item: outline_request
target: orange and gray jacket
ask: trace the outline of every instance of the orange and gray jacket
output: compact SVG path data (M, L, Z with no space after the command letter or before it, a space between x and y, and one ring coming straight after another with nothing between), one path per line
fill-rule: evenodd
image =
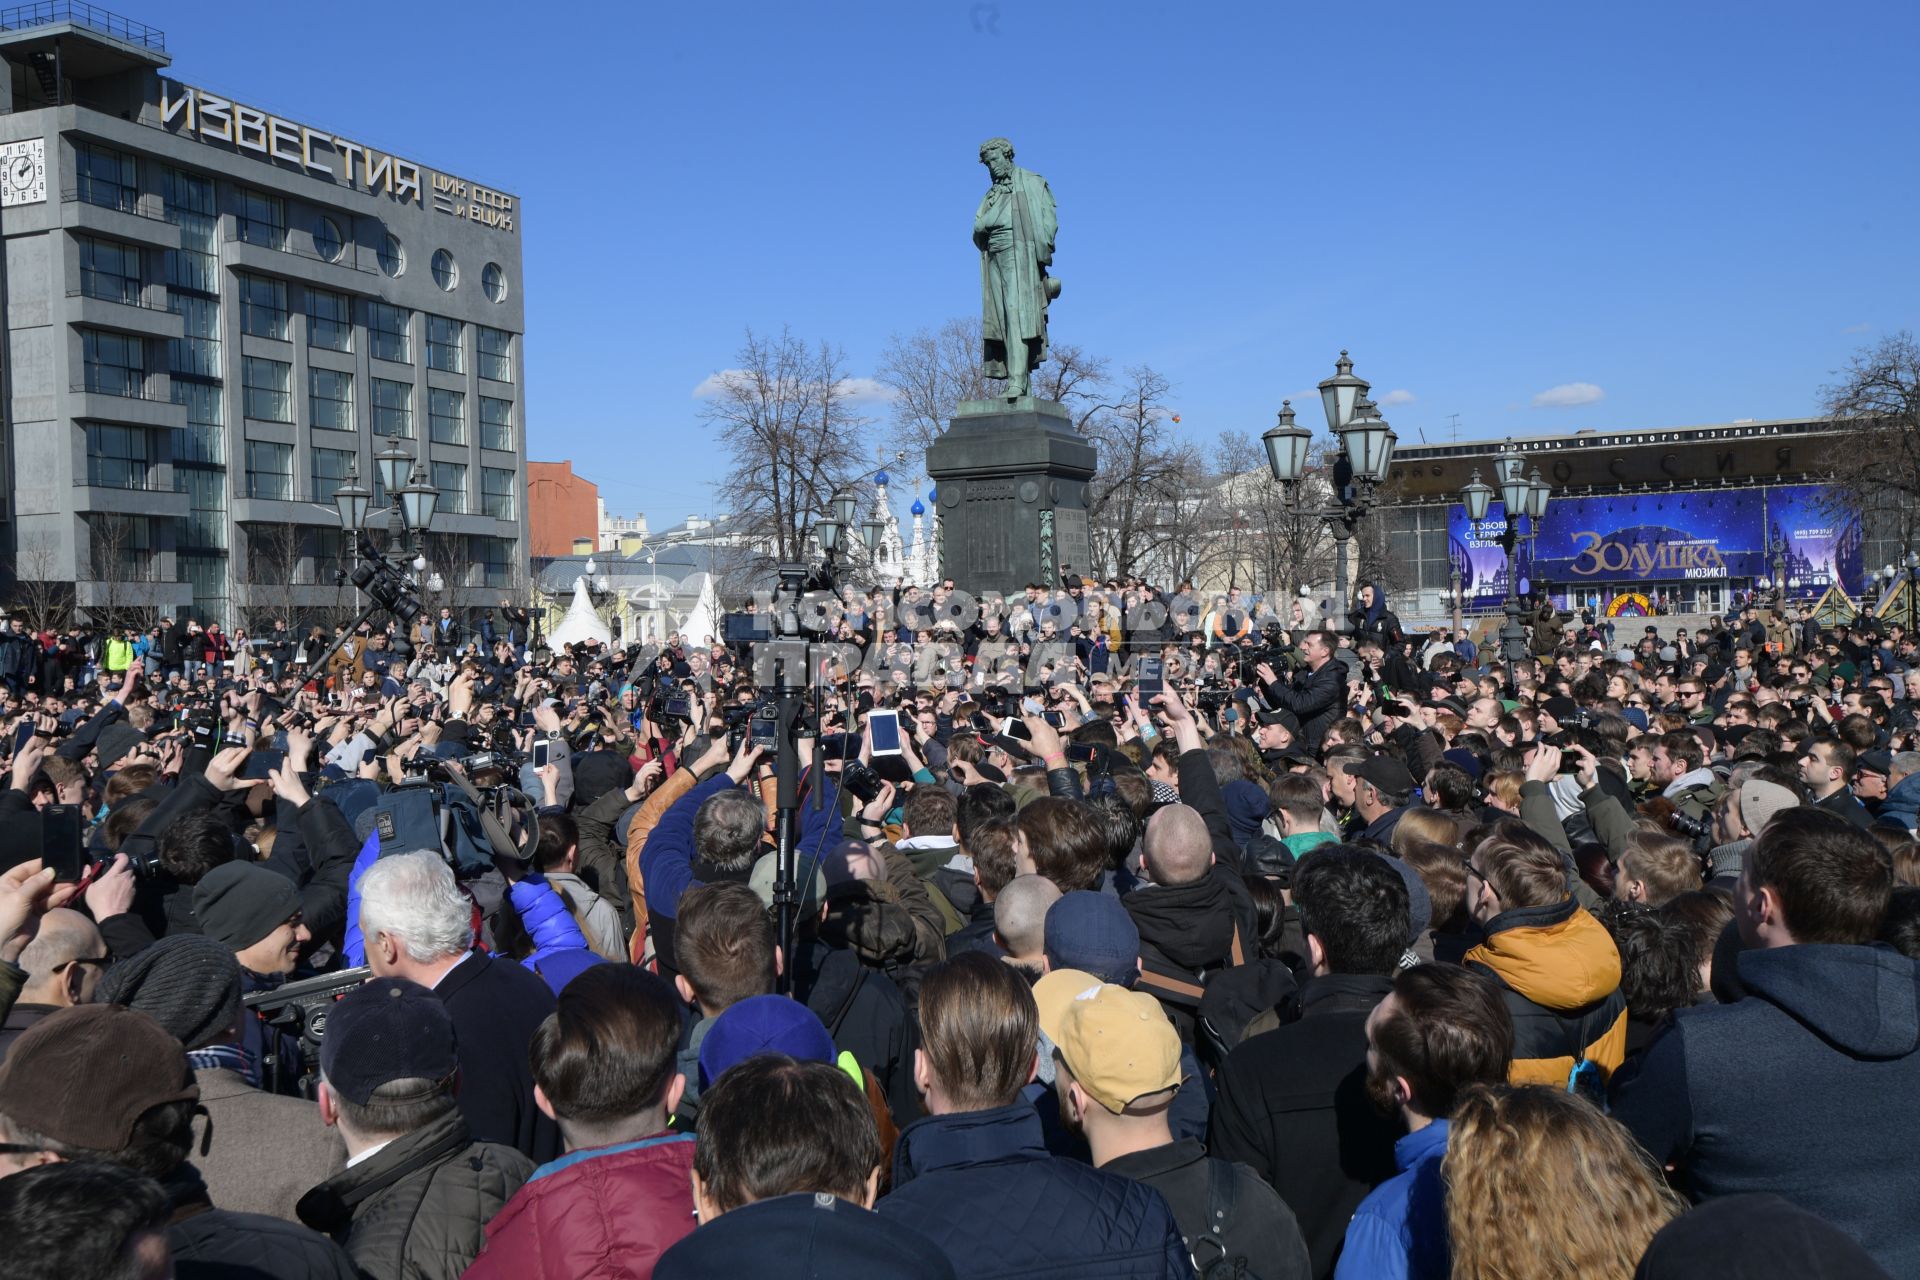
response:
M1571 897L1556 905L1508 910L1487 923L1485 942L1466 953L1465 964L1495 978L1502 987L1515 1027L1514 1056L1510 1074L1511 1083L1566 1085L1571 1071L1580 1061L1591 1061L1609 1076L1625 1057L1627 1008L1619 989L1621 966L1618 950L1607 930Z

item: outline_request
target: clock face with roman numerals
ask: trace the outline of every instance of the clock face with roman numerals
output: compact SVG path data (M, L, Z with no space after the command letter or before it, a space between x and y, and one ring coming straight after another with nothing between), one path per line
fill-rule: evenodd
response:
M35 138L0 144L0 208L44 202L46 198L45 139Z

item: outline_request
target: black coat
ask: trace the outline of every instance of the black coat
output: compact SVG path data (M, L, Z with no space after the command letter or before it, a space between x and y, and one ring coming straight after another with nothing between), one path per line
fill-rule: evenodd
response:
M1211 1155L1246 1164L1268 1182L1293 1211L1306 1238L1315 1276L1331 1276L1352 1214L1372 1188L1397 1172L1393 1147L1404 1127L1375 1108L1366 1091L1366 1018L1391 989L1390 976L1328 975L1309 980L1280 1028L1253 1037L1232 1051L1219 1075L1208 1141Z
M1302 668L1286 681L1277 681L1265 686L1263 691L1269 704L1288 710L1301 722L1301 736L1311 750L1318 752L1327 730L1344 714L1346 699L1346 666L1337 659L1330 659L1317 671Z
M903 1126L920 1116L920 1105L913 1077L914 1024L899 987L887 975L867 967L852 950L832 948L818 940L798 945L793 991L827 1026L839 1051L851 1053L863 1070L875 1074L897 1124Z
M172 1213L167 1233L176 1280L360 1280L360 1275L346 1253L329 1239L303 1226L265 1215L220 1210L211 1206L203 1179L193 1165L184 1163L160 1180Z
M447 974L434 989L448 1009L456 1028L460 1077L458 1100L475 1140L514 1147L540 1164L561 1154L559 1130L535 1105L528 1053L532 1036L557 1003L552 992L541 978L518 963L475 951Z
M1248 1262L1247 1274L1266 1280L1307 1280L1312 1275L1309 1258L1297 1221L1277 1195L1246 1166L1210 1159L1200 1141L1188 1139L1118 1157L1101 1166L1103 1171L1120 1174L1158 1190L1167 1200L1190 1254L1203 1263L1212 1261L1217 1252L1197 1239L1204 1234L1214 1236L1227 1258L1243 1258ZM1233 1205L1224 1222L1212 1221L1212 1182L1224 1177Z

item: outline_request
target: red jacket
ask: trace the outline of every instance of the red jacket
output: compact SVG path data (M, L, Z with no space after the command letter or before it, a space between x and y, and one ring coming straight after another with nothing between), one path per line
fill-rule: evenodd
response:
M541 1166L486 1227L486 1246L464 1274L464 1280L648 1280L661 1253L696 1228L690 1182L694 1145L692 1135L664 1134L637 1142L577 1151Z

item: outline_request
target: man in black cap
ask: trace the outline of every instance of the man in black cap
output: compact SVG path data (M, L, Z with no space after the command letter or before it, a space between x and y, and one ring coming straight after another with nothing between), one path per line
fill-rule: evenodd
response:
M1285 708L1257 711L1252 717L1255 725L1253 740L1265 763L1276 772L1286 772L1286 758L1300 739L1301 727L1300 720Z
M1872 814L1877 816L1889 790L1890 776L1893 770L1893 757L1891 752L1883 749L1871 749L1860 753L1856 758L1853 796Z
M200 1096L180 1042L150 1017L117 1005L97 1004L62 1010L44 1019L17 1039L0 1071L0 1177L55 1161L96 1160L124 1166L155 1179L166 1193L171 1218L167 1233L178 1276L264 1275L335 1280L356 1280L354 1266L336 1245L300 1226L270 1217L215 1208L199 1172L187 1159L195 1147L194 1120Z
M1343 770L1356 779L1354 810L1360 828L1352 837L1355 841L1390 845L1394 829L1411 803L1416 784L1411 773L1401 761L1386 755L1377 755L1363 761L1346 763Z
M321 1054L320 1112L325 1123L339 1129L348 1153L347 1168L303 1196L298 1207L301 1220L341 1242L364 1273L379 1280L456 1280L484 1245L484 1226L533 1172L533 1162L510 1147L475 1141L453 1098L458 1064L454 1023L444 1004L420 984L396 978L376 978L346 994L331 1010Z
M283 985L298 963L300 949L311 937L303 922L301 894L287 877L256 863L233 861L212 869L193 889L194 914L204 936L232 950L241 967L243 996L271 990ZM271 1027L257 1015L248 1013L241 1022L241 1045L263 1087L275 1093L296 1097L304 1065L300 1036L285 1029Z

